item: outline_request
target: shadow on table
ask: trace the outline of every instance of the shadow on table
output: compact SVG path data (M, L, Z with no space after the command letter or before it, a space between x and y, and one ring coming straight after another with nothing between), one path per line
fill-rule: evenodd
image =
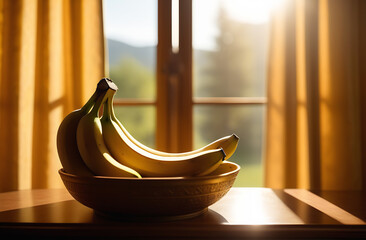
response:
M287 193L283 190L272 190L283 203L306 224L340 224L340 222L330 217L317 209Z
M49 224L71 224L75 223L88 224L101 224L105 223L134 222L182 222L193 223L198 222L207 224L216 223L224 223L228 221L225 218L216 212L210 209L204 211L197 216L188 219L170 218L165 218L146 217L138 218L130 216L121 216L117 218L112 218L95 213L93 210L81 204L75 200L69 200L65 201L17 209L0 212L0 224L21 224L27 223L38 224L46 223Z

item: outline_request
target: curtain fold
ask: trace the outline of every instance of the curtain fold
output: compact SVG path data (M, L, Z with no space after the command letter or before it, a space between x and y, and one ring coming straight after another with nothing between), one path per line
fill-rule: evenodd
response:
M365 154L362 147L365 146L365 102L365 33L364 35L366 4L361 0L300 0L296 1L287 1L283 8L274 14L272 27L268 77L267 139L266 143L265 182L266 186L274 188L287 188L295 187L311 189L353 190L365 188Z
M22 189L37 188L62 187L57 171L61 166L58 158L56 146L56 135L59 124L66 115L73 110L81 107L90 95L94 92L96 84L104 75L104 41L102 19L102 0L1 0L0 5L0 146L0 192Z

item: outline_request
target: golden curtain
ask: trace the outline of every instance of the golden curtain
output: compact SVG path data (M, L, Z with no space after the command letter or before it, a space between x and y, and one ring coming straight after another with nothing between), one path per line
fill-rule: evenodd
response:
M274 15L271 36L268 82L268 90L267 133L265 166L266 186L274 188L288 188L294 187L312 189L352 190L365 188L366 170L365 146L366 104L366 47L365 29L366 25L366 1L358 0L290 0Z
M104 75L104 43L102 19L102 0L1 0L0 5L0 155L0 192L20 189L58 187L62 184L58 175L57 171L61 166L58 158L56 146L56 134L59 125L64 116L76 108L80 108L90 95L94 92L96 84Z

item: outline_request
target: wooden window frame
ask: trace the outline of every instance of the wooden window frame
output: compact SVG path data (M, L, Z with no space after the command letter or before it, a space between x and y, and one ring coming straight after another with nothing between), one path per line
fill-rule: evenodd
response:
M192 83L193 79L192 74L193 54L192 41L192 0L179 0L179 50L174 52L172 46L172 0L158 0L158 36L156 73L157 89L156 100L146 99L115 99L115 105L120 106L142 106L151 105L156 106L156 148L163 151L172 152L181 152L193 150L193 107L196 105L263 105L267 103L267 97L193 97Z

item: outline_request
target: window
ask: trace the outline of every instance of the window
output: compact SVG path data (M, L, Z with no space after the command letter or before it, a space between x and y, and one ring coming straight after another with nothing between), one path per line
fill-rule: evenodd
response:
M104 0L105 31L108 42L110 77L117 82L119 89L116 101L117 116L130 132L143 143L164 151L179 152L198 148L218 138L235 133L241 138L237 151L231 160L243 166L236 182L236 186L262 186L262 156L264 137L264 128L266 96L265 85L269 10L273 1L236 0L154 0L122 1Z
M107 59L109 75L116 83L119 88L116 94L115 101L115 111L118 118L136 139L151 147L155 147L156 129L156 57L157 33L157 0L141 0L137 1L123 0L104 0L104 30L106 37Z

